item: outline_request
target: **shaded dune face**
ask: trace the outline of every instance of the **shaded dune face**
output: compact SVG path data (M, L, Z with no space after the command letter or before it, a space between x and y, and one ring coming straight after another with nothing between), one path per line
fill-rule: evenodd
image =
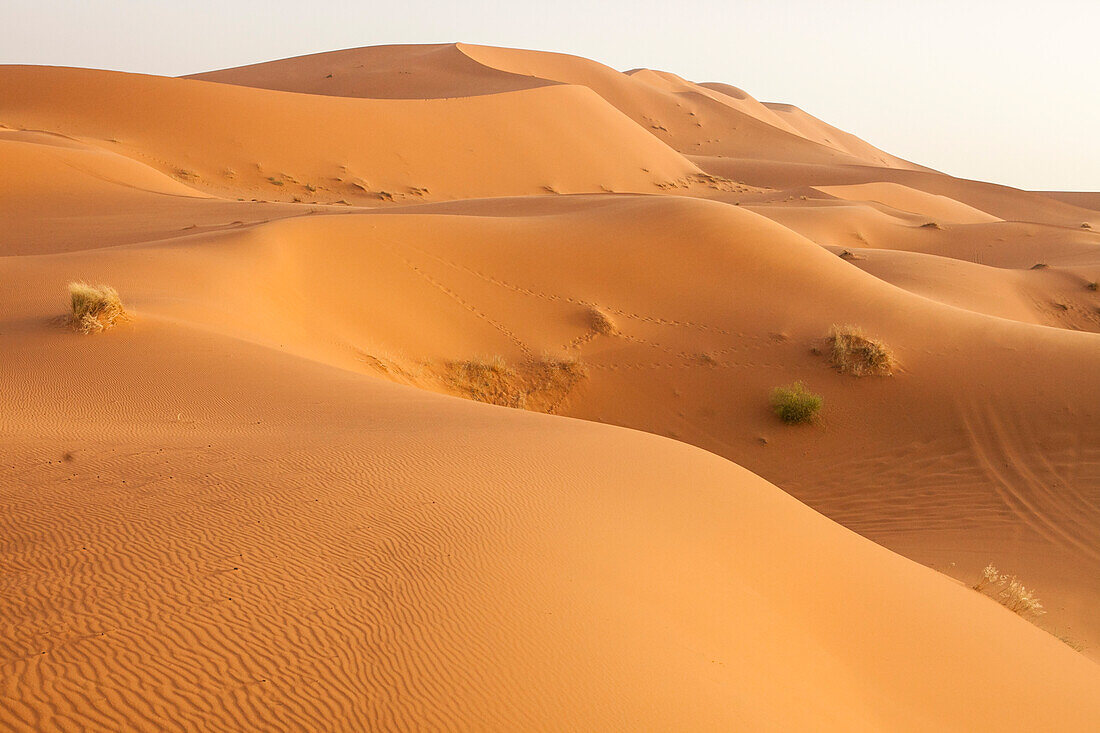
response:
M894 157L789 105L758 102L739 88L642 68L624 73L576 56L456 44L350 49L173 79L79 69L0 66L0 578L7 601L0 610L0 728L16 730L1095 730L1100 723L1097 605L1100 598L1100 216L1088 195L1041 194L953 178ZM66 326L70 281L113 287L127 318L86 335ZM969 587L991 561L1039 595L1047 613L1027 620ZM772 389L802 381L825 401L808 425L784 426L768 406ZM854 333L889 354L889 370L846 369L831 356L830 334Z

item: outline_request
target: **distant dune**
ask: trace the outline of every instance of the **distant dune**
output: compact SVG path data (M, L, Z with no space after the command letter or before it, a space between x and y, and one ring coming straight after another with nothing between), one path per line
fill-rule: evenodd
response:
M623 73L572 55L455 44L352 49L176 78L50 67L0 65L0 564L5 599L0 616L0 728L15 730L1098 730L1100 713L1100 194L1029 192L951 177L892 156L787 104L761 103L739 88L642 68ZM107 283L119 291L129 317L105 332L84 336L66 325L69 282ZM832 326L849 324L890 349L893 375L852 377L830 362ZM1046 613L1024 617L971 587L990 562L1035 592ZM789 427L771 412L770 391L799 380L825 400L817 422Z

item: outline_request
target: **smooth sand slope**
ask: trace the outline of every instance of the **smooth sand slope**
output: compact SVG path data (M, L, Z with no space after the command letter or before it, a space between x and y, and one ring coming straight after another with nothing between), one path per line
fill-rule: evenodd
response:
M917 168L786 105L776 112L729 85L698 85L666 72L638 69L624 74L592 60L562 54L460 44L432 46L388 46L339 51L193 75L193 79L304 93L373 98L460 97L547 86L551 84L576 85L591 89L626 116L676 150L686 154L758 157L762 155L806 162L845 162Z
M0 66L0 342L0 579L8 602L0 614L0 727L18 730L335 730L386 729L597 730L1095 730L1100 723L1100 412L1100 233L1087 202L951 178L896 159L787 105L762 104L730 85L692 83L662 71L618 72L578 57L452 44L350 50L176 79L72 69ZM82 336L64 326L66 283L77 278L117 286L133 318L105 334ZM890 378L841 375L827 361L829 327L851 322L891 346L900 366ZM1048 612L1031 623L967 587L989 561L1035 588ZM800 378L826 398L818 425L786 427L768 410L769 390ZM527 406L539 415L454 398Z
M1042 729L1085 730L1098 718L1096 665L990 600L872 544L805 508L769 484L713 454L641 433L468 403L394 386L147 315L131 329L93 340L58 332L42 321L50 307L18 298L33 326L3 325L20 358L5 364L4 382L35 401L31 407L4 398L4 436L22 436L5 458L4 519L6 619L3 628L3 725L10 729L500 729L808 729L968 730L1022 724Z
M8 111L4 124L18 129L40 129L94 141L166 172L198 189L231 198L328 203L444 198L606 190L648 191L699 171L691 162L639 128L586 87L558 85L473 98L420 100L321 98L187 80L85 70L36 67L4 67L0 69L0 90ZM587 124L579 131L574 121L580 118Z

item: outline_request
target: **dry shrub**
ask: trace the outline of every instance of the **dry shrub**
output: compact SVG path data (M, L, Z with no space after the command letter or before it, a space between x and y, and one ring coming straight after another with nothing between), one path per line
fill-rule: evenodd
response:
M516 367L508 365L503 358L496 356L489 359L447 362L444 380L453 391L469 399L507 407L552 413L579 382L588 375L584 365L574 359L561 359L549 357L524 362Z
M1025 588L1014 575L1002 574L990 563L983 570L978 582L973 585L974 589L992 597L1011 611L1021 616L1038 616L1046 612L1033 590Z
M896 360L888 348L879 341L866 336L860 328L855 326L838 326L834 325L829 336L832 346L831 359L834 366L841 372L858 376L874 375L885 376L892 374L896 364Z
M72 282L68 285L71 307L70 325L77 330L85 334L97 333L112 327L119 321L125 320L128 316L115 289L106 285L93 286L83 282Z
M617 326L610 316L601 310L595 307L591 307L588 312L589 325L591 329L595 334L608 336L615 335L618 331Z
M464 396L474 400L508 407L521 408L526 407L526 395L519 385L518 374L501 357L497 356L487 360L471 360L451 362L447 364L447 382Z
M804 383L799 381L787 386L775 388L771 395L771 404L777 416L786 423L795 424L812 422L823 405L823 397L809 392Z
M558 406L568 395L579 382L586 378L587 371L584 365L576 359L544 357L542 359L526 362L520 369L527 393L527 409L545 412L554 412Z

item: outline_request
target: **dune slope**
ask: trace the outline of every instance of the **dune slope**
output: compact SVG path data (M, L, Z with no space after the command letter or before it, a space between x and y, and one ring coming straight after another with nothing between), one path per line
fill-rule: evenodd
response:
M345 216L301 216L261 226L192 235L157 244L26 260L14 276L29 299L72 277L111 282L135 299L141 310L343 368L462 397L480 394L454 367L499 358L513 368L553 369L554 360L578 359L586 375L576 383L565 378L533 398L544 410L642 429L693 443L740 463L874 540L970 581L988 561L1015 568L1052 604L1042 625L1091 648L1100 635L1092 609L1100 601L1097 496L1100 487L1099 420L1080 396L1100 393L1097 334L1039 327L947 306L894 288L798 235L744 208L682 198L605 196L471 202ZM836 373L821 351L832 324L856 324L890 345L902 367L895 377L863 380ZM785 429L767 410L768 391L800 378L825 394L828 420L819 428ZM609 320L610 328L593 328L595 316Z
M473 96L520 90L550 85L551 81L489 68L469 57L455 44L378 46L330 52L190 75L186 78L252 87L330 96L382 99L426 99Z
M4 661L2 723L7 729L385 729L402 728L559 729L562 724L591 729L863 728L972 730L985 724L1085 730L1097 717L1098 670L1062 644L983 597L832 524L742 469L695 448L629 431L467 403L417 392L148 317L127 330L91 340L38 323L14 336L21 357L4 365L4 383L40 397L30 409L3 399L6 474L2 495L6 609L0 633ZM1003 701L992 709L974 704L974 697Z
M369 100L297 95L204 82L79 69L0 66L0 92L5 98L5 124L17 129L50 131L78 139L118 140L117 150L202 190L227 197L296 202L369 202L602 190L659 191L657 186L699 172L692 163L635 125L586 87L559 85L473 98L425 100ZM581 131L570 121L575 118L587 120Z

